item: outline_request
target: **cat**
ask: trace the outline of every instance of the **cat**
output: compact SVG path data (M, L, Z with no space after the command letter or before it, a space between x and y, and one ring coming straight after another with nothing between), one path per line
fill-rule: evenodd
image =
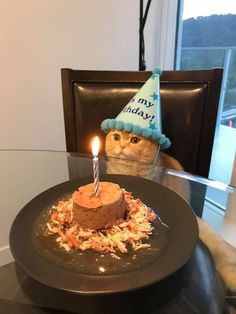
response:
M159 147L155 141L144 137L135 135L135 134L124 131L115 130L111 130L106 136L105 147L106 155L109 157L124 159L131 162L126 165L134 165L132 161L141 163L146 164L143 168L137 169L141 166L137 164L136 175L139 176L148 177L152 179L151 175L153 173L151 165L156 165L160 167L173 169L177 170L182 171L184 170L180 163L175 159L162 152L159 151ZM150 169L147 169L147 164L150 165ZM135 171L135 167L133 167L132 171ZM147 173L143 173L146 169ZM115 167L115 164L112 165Z
M152 180L160 178L162 175L161 183L169 187L171 183L168 176L164 176L162 172L156 173L154 170L155 166L167 169L174 169L180 171L184 171L182 165L175 159L164 153L159 150L159 147L155 141L147 138L124 131L112 130L106 135L105 146L105 151L108 158L107 169L108 173L122 173L122 174L138 176ZM183 196L189 202L189 187L188 184L185 186L176 184L175 191ZM116 162L115 158L119 158L119 162ZM110 156L113 159L109 159Z
M181 195L188 203L190 199L190 189L188 181L185 179L185 185L183 185L183 181L178 185L178 178L162 175L166 168L180 171L184 171L182 165L174 158L164 153L159 151L159 147L157 143L152 140L145 137L124 131L112 130L107 133L105 143L105 151L108 159L107 166L107 173L132 175L154 180L156 179L157 181ZM225 241L201 218L197 216L197 220L199 228L199 237L206 245L210 251L215 262L215 265L227 288L232 292L236 292L236 249ZM160 167L158 172L153 170L155 166L163 167L163 172ZM119 161L115 162L118 157Z

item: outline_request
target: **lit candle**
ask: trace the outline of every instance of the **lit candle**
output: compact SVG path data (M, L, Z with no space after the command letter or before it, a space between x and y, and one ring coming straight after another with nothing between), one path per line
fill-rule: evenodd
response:
M94 195L97 196L98 196L99 190L99 165L98 161L99 143L99 138L96 136L93 141L92 144L93 163L93 168L94 186Z

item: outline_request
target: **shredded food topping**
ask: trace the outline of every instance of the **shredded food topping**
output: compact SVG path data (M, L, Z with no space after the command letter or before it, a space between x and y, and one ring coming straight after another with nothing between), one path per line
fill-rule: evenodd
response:
M56 242L68 252L72 249L78 249L84 251L90 249L103 253L110 252L114 258L120 259L115 253L118 252L126 253L128 251L127 244L130 244L135 251L144 248L150 247L150 244L141 242L145 239L148 239L152 232L153 227L152 227L151 222L156 218L156 214L139 199L135 199L132 195L132 193L123 189L127 209L126 218L118 221L109 229L97 230L86 229L81 227L73 218L73 203L72 199L59 201L57 205L52 206L50 220L47 224L46 235L57 234Z

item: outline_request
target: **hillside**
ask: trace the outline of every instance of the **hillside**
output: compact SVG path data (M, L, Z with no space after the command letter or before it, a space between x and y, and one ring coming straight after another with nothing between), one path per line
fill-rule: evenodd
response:
M183 21L183 28L182 47L205 47L234 46L236 47L236 14L229 14L225 15L213 15L206 17L191 18Z

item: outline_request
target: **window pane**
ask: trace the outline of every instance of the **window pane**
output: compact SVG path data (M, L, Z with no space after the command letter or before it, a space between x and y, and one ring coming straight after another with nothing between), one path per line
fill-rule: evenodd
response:
M236 0L215 1L209 0L183 0L181 8L183 9L180 15L179 42L176 57L176 68L185 70L206 69L217 67L224 67L224 73L222 87L221 100L219 105L218 122L215 138L212 160L209 177L226 183L230 183L236 147ZM219 206L224 207L226 201L219 197Z
M197 70L198 69L205 69L217 67L223 67L224 63L224 50L222 49L214 49L206 47L201 47L203 48L197 47L182 47L181 52L181 61L180 68L184 70L193 69Z

